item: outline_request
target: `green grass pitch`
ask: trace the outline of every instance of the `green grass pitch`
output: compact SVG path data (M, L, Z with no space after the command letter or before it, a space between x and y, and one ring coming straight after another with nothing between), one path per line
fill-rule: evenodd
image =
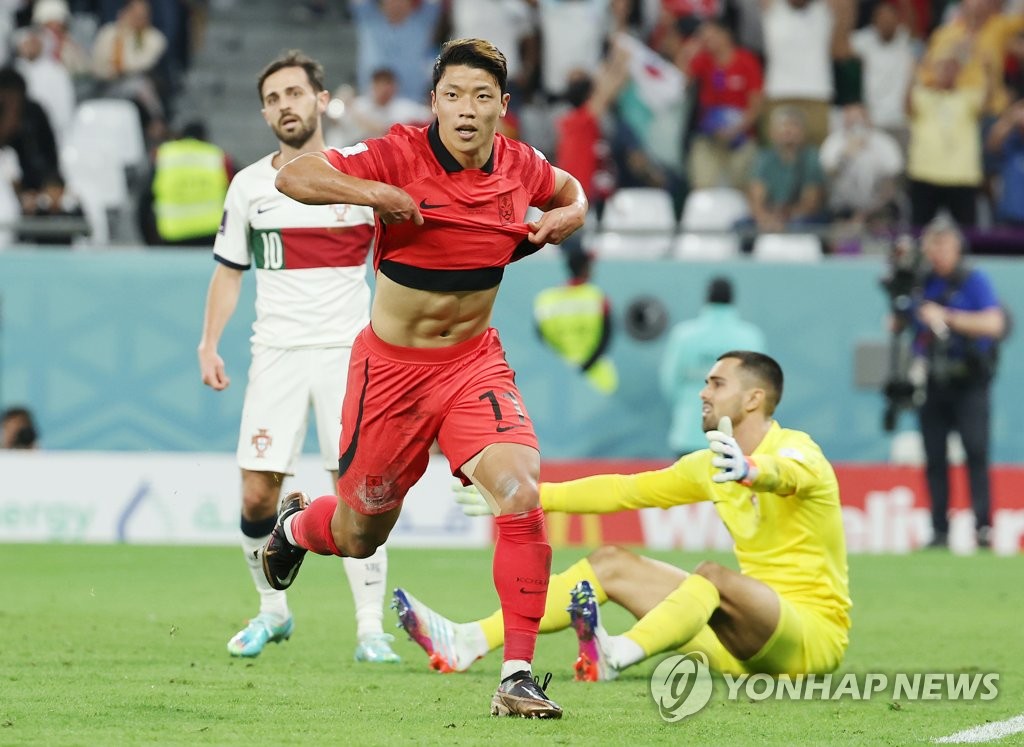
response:
M500 662L496 651L463 674L443 676L427 670L421 650L401 635L395 643L405 662L392 666L355 664L352 603L339 561L310 556L290 597L297 624L293 638L253 660L231 659L224 644L257 608L240 549L124 546L7 545L0 547L0 745L474 744L887 745L926 744L933 738L1024 713L1024 593L1024 557L954 556L947 553L850 557L855 626L842 672L1000 672L1000 696L989 702L894 702L883 693L865 701L726 701L726 683L717 680L711 704L698 714L673 725L662 721L648 693L648 678L658 659L630 669L616 682L592 684L572 682L575 639L570 630L540 638L534 669L555 673L549 694L566 709L562 722L537 722L491 718L487 713ZM403 585L428 604L458 620L476 619L497 605L490 579L490 551L391 551L389 585ZM656 555L687 569L706 557L733 565L732 556L661 553ZM626 629L629 615L606 605L604 622L613 633ZM558 551L556 571L582 555L580 551ZM1024 744L1021 733L1004 738L999 744ZM389 608L384 621L389 629L396 619Z

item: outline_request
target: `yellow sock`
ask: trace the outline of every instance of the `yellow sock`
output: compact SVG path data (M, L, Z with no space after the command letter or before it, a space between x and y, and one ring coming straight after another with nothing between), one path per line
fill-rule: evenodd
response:
M540 633L548 633L567 628L570 623L570 617L566 609L569 603L569 592L581 580L588 580L595 593L599 605L607 601L607 595L598 581L588 560L584 558L561 573L552 575L549 584L544 615L540 623ZM501 646L504 641L503 617L500 608L490 616L478 621L491 650Z
M703 576L691 574L678 587L641 619L624 635L639 645L648 656L680 647L700 632L721 602L717 588Z

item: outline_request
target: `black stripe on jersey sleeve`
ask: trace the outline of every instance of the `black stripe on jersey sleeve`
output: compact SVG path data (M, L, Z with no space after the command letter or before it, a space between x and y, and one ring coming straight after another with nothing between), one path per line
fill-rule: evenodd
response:
M251 263L243 265L235 263L219 255L214 254L214 259L229 268L242 271L250 269Z
M421 290L443 292L472 291L486 290L498 286L502 280L504 267L479 268L462 270L426 269L389 260L381 260L379 267L380 271L391 280L406 287Z

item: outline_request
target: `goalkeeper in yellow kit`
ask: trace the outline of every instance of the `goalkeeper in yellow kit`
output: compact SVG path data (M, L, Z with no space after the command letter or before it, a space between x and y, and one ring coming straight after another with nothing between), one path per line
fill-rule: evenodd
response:
M777 362L762 353L734 350L718 357L701 392L703 424L710 448L686 455L665 469L630 475L600 475L558 484L541 484L541 505L546 512L602 513L712 501L734 540L740 572L704 561L691 573L615 546L603 546L550 580L541 633L574 626L581 642L576 679L610 680L622 669L659 653L675 650L704 652L714 670L732 673L802 674L833 671L841 662L848 644L849 616L848 570L838 488L834 470L806 433L781 428L772 417L783 391L783 374ZM400 588L393 598L402 626L429 655L433 669L459 672L502 642L501 612L476 622L457 624L438 614ZM622 635L610 636L601 626L597 607L608 599L634 613L638 622ZM494 504L494 497L471 494L460 499L464 503Z

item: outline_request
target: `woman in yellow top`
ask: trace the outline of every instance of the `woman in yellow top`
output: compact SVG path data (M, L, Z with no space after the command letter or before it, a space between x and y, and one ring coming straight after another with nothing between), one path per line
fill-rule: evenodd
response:
M551 579L541 633L574 626L581 639L576 679L611 679L622 669L655 654L672 650L704 652L715 671L798 675L832 671L840 665L848 643L850 598L845 544L838 487L834 471L815 442L805 433L781 428L772 416L782 396L783 374L777 362L762 353L732 350L717 359L700 394L709 449L688 454L665 469L630 475L600 475L541 487L541 504L546 512L599 513L712 501L735 542L739 573L713 562L703 562L691 573L615 546L605 546ZM399 588L394 595L402 625L430 656L432 668L458 672L501 643L501 612L473 623L454 624ZM609 599L636 615L638 622L623 635L609 636L601 626L596 607ZM473 493L461 501L479 506L482 499Z

